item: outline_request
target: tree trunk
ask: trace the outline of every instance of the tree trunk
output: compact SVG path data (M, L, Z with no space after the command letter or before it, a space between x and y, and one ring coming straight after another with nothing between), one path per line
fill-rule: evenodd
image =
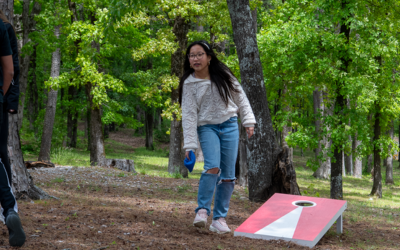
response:
M374 153L374 164L373 173L374 171L373 178L373 185L372 190L370 195L373 196L377 195L376 196L380 198L382 197L382 186L381 165L381 158L380 153L381 149L379 145L375 145L373 155ZM376 103L375 125L374 126L374 142L377 142L380 138L381 133L380 118L380 109L379 104Z
M248 140L247 149L248 178L249 192L249 199L252 201L264 201L271 197L278 188L273 185L272 178L274 173L276 160L279 152L277 148L272 121L268 104L266 89L264 84L262 68L258 48L256 36L253 26L253 20L250 9L249 0L227 0L233 31L239 62L243 89L247 95L254 112L257 123L255 127L255 136ZM290 190L291 193L299 193L299 190ZM285 183L280 183L280 185L285 185Z
M38 116L39 112L39 108L38 103L39 103L38 90L36 79L36 63L37 49L37 45L36 43L33 47L33 52L31 56L31 60L29 64L29 68L34 69L31 72L29 79L28 90L27 106L28 112L28 118L31 130L34 131L36 137L38 133L37 126L35 126L35 122Z
M356 156L357 154L355 153L357 149L361 144L361 142L362 141L358 140L358 136L357 133L354 137L353 144L353 151L355 156L354 157L354 177L359 178L363 177L362 176L362 158L358 156Z
M12 26L13 25L14 27L14 22L13 18L14 14L14 0L1 0L0 3L0 10L2 10L2 11L9 20Z
M385 183L388 184L394 184L393 175L393 156L390 154L391 146L389 146L389 154L384 160L384 165L386 168L386 176ZM389 137L393 140L394 136L394 123L392 120L389 124L389 128L388 133Z
M51 89L48 95L48 99L47 103L45 116L40 150L39 154L38 161L50 161L50 154L52 135L53 130L56 111L57 101L57 95L58 91ZM58 78L60 74L61 59L60 48L58 48L53 52L52 56L51 77L54 78ZM60 33L60 26L56 26L54 34L58 40Z
M147 150L154 150L153 137L153 121L154 119L152 110L147 112L145 112L145 123L146 139L146 143L145 145Z
M367 169L368 173L372 173L371 172L373 168L373 154L369 154L367 157Z
M140 122L141 124L142 120L142 113L143 111L139 105L138 104L136 108L137 112L137 118L138 122ZM141 127L137 129L139 135L142 135L143 133L143 127Z
M19 131L22 126L22 122L24 107L26 89L29 69L30 56L27 52L24 57L20 59L20 76L19 80L20 92L20 100L17 115L9 115L9 132L7 146L8 144L8 152L10 163L12 170L12 189L17 199L27 198L30 199L44 199L52 197L34 185L32 178L26 168L23 157L20 141ZM21 55L22 46L26 45L29 41L28 35L35 26L34 16L40 12L40 4L35 2L30 13L29 14L30 0L24 0L23 5L22 24L24 28L23 30L22 41L19 41L19 54ZM12 8L9 13L5 13L11 24L14 24ZM2 3L8 6L13 6L13 1L6 1ZM2 5L1 8L5 8Z
M314 178L319 178L328 179L331 172L331 159L328 154L329 150L330 152L331 144L330 135L325 135L318 143L318 148L315 149L315 156L318 163L319 167L313 174ZM316 89L313 94L314 102L314 113L316 116L315 124L316 126L316 132L318 136L321 132L321 128L323 120L322 119L326 116L333 114L333 109L329 106L329 100L327 94L317 88ZM323 160L318 159L318 157L322 153ZM330 127L326 124L327 128L325 128L329 131Z
M67 144L69 147L76 148L77 142L77 133L78 117L78 113L73 102L75 101L77 93L77 88L74 86L69 86L68 90L69 102L70 104L68 109L67 118L67 134L68 140Z
M398 141L400 145L400 118L399 120L399 136ZM399 167L400 169L400 152L399 150L398 155Z
M104 127L104 137L105 139L109 138L109 136L110 128L109 130L110 125L109 124L105 124Z
M334 155L335 161L332 165L331 174L331 186L330 195L332 199L343 199L343 188L342 184L343 180L343 172L342 168L343 160L342 144L334 145ZM338 117L342 116L342 111L346 106L345 99L341 92L341 83L338 82L336 92L335 115ZM342 35L346 38L346 43L349 44L350 30L350 22L347 21L348 16L343 16L341 20L340 33ZM348 67L350 62L348 57L343 56L340 60L342 61L342 65L341 69L344 73L348 71ZM348 5L347 1L343 0L341 6L343 11L348 11ZM344 56L344 54L348 54L348 51L343 50L342 52Z
M349 154L345 154L345 160L346 174L350 176L353 176L353 156L351 151ZM347 108L350 110L351 106L350 105L350 101L348 98L346 101ZM348 137L350 144L351 146L352 144L352 138L350 134ZM348 126L351 127L351 122L349 117Z
M238 177L237 175L238 183L239 185L244 187L248 186L248 176L247 155L247 151L246 153L247 147L247 135L245 127L240 123L239 122L240 137L239 141L238 158Z
M87 83L85 87L86 87L86 92L88 103L88 109L90 117L88 125L89 129L89 134L88 132L89 137L90 159L91 166L105 166L106 162L103 132L100 107L93 104L93 96L92 91L95 87L91 83Z
M286 138L292 131L292 127L288 125L291 124L291 120L289 121L285 121L290 124L288 124L283 126L282 135L282 147L288 147L289 149L288 155L291 162L293 161L293 148L290 148L287 143ZM283 89L282 98L283 102L287 102L289 93L288 94L287 85L285 84ZM284 104L284 111L288 113L291 112L291 109L289 104Z
M182 122L176 118L176 114L173 114L173 121L171 122L170 143L169 157L168 172L173 173L178 170L182 175L182 176L187 177L187 170L183 164L184 158L184 151L182 148L183 139ZM179 17L176 17L174 22L173 31L176 37L175 41L179 43L179 47L171 57L171 74L180 77L183 75L184 56L184 52L187 46L187 36L189 29L189 24L187 19ZM172 89L171 96L172 104L177 103L179 98L179 93L178 89Z

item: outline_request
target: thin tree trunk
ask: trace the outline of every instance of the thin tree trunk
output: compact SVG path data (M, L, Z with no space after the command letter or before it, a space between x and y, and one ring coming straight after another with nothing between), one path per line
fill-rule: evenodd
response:
M373 177L373 185L372 190L370 195L375 195L379 197L380 199L382 196L382 186L381 165L381 159L380 152L381 150L379 146L374 146L374 155L373 153L374 158ZM377 141L380 137L381 130L380 123L380 114L378 110L375 117L374 134L374 141Z
M385 183L388 184L394 184L393 175L393 156L390 154L391 146L389 146L389 154L384 160L384 165L386 168L386 176ZM389 127L388 133L389 137L393 140L394 136L394 123L395 122L391 121Z
M381 158L380 153L381 149L379 145L375 145L374 148L374 166L373 173L374 171L373 180L373 185L372 190L370 195L373 196L377 195L376 196L380 198L382 197L382 186L381 165ZM380 109L379 104L376 103L376 109L374 131L374 142L378 141L380 138L381 133L380 118Z
M330 197L333 199L343 199L343 184L342 186L343 178L343 172L342 168L343 160L342 155L343 153L341 149L342 145L335 145L334 153L334 157L335 161L332 165L331 172L331 182ZM335 115L340 116L342 115L342 111L346 106L345 99L341 92L341 83L338 82L336 92ZM342 17L340 29L340 34L344 35L347 44L349 43L350 31L350 22L347 22L347 16ZM342 68L340 69L344 72L347 72L350 61L346 56L341 58L342 64ZM346 0L342 0L342 10L348 10L348 3ZM347 51L343 51L343 54L347 54Z
M247 149L248 178L249 194L250 201L264 201L271 197L277 190L281 190L279 186L273 186L273 175L280 170L278 165L275 164L278 158L278 152L277 148L272 121L268 105L266 89L264 84L262 68L258 48L256 36L253 26L254 21L252 17L249 4L249 0L227 0L233 30L233 34L239 60L240 69L243 89L247 95L254 112L257 123L255 127L255 136L248 140ZM280 185L289 184L290 188L289 192L293 194L300 194L296 180L295 171L287 172L290 183L280 183ZM282 156L288 156L284 150Z
M288 147L289 149L289 159L292 163L293 161L293 148L291 148L289 147L287 142L286 139L292 131L292 127L288 125L284 125L283 127L282 134L282 147ZM283 102L285 102L288 98L289 92L288 94L287 85L285 84L283 89L282 98ZM283 109L284 109L284 111L289 113L291 110L290 105L286 104ZM287 123L291 123L291 121L286 121Z
M246 153L247 147L247 135L245 127L240 123L239 122L240 137L239 142L238 163L239 172L238 179L238 183L239 185L244 187L248 186L248 176L247 155L247 151Z
M37 117L38 117L39 109L38 102L39 104L38 89L36 79L36 72L35 74L36 68L37 45L36 43L33 47L33 52L31 56L30 55L31 60L29 64L29 68L34 69L31 72L29 80L28 89L27 107L28 111L28 118L31 130L34 131L36 137L38 133L37 126L35 126L35 122Z
M182 122L176 118L176 114L173 114L173 121L171 122L170 143L169 157L168 172L171 173L178 171L183 175L181 176L187 177L187 169L183 166L184 156L184 151L182 148L183 139ZM184 52L187 46L187 36L189 29L189 24L187 19L176 16L173 27L173 32L176 38L175 40L179 43L179 47L171 57L171 73L177 77L181 77L183 73L184 57ZM172 89L171 96L172 104L177 103L179 98L179 93L178 89Z
M20 92L20 100L18 110L18 115L9 115L9 122L8 151L9 158L12 171L12 189L17 199L25 198L34 199L46 199L51 197L39 188L33 184L33 180L26 168L23 157L20 141L19 131L22 126L22 121L24 108L25 96L27 85L30 57L29 53L26 53L24 57L20 61L20 76L19 80ZM40 12L40 4L34 3L30 13L30 0L24 0L23 5L22 24L24 28L22 38L23 36L22 42L19 40L19 54L21 55L22 46L26 45L29 41L28 35L35 26L34 16ZM14 23L12 10L6 15L12 24ZM13 6L13 1L11 0L7 2L7 6Z
M136 108L137 112L137 118L138 122L140 122L141 124L142 120L142 113L143 111L139 105L138 104ZM137 128L139 129L137 130L140 135L144 134L143 133L143 127L139 127L141 128Z
M93 98L92 89L95 88L91 83L87 83L85 87L86 87L86 93L88 101L88 109L90 117L88 124L89 130L89 134L88 132L89 137L90 159L91 166L105 166L106 163L103 132L100 107L93 105Z
M358 157L356 151L361 144L361 142L362 141L358 140L358 136L357 133L354 137L353 143L354 161L354 177L359 178L363 177L362 176L362 159L359 155Z
M24 0L23 3L22 26L23 26L22 44L20 43L24 47L29 41L30 43L29 35L32 31L36 29L36 23L34 17L41 12L41 5L37 2L34 3L31 12L30 9L30 0ZM32 56L28 53L24 53L24 57L21 58L20 69L20 76L19 80L20 88L20 99L18 113L18 131L21 129L22 125L23 114L25 101L26 97L25 93L26 93L28 79L29 65ZM23 48L19 48L20 51Z
M369 154L367 158L367 169L368 173L372 173L371 172L373 168L373 154Z
M329 150L330 152L331 144L330 135L326 135L319 141L318 146L315 150L315 156L318 163L319 167L313 174L314 177L319 178L328 179L331 172L331 159L328 154ZM316 126L316 131L317 135L321 133L322 119L326 116L333 114L333 109L328 105L334 105L329 103L328 97L327 93L325 93L317 88L316 88L313 94L314 102L314 113L316 116L315 124ZM323 160L321 160L317 157L322 153ZM329 132L329 126L327 123L326 128Z
M153 121L154 119L152 110L147 112L145 112L145 123L146 139L146 143L145 145L147 150L154 150L153 137Z
M57 102L57 95L58 91L51 89L48 95L48 99L47 103L45 116L40 150L38 160L41 161L50 161L50 153L52 136L55 118ZM60 48L57 48L55 52L54 51L52 57L51 78L58 78L60 74L61 59ZM56 26L54 34L58 40L60 33L60 26Z
M71 106L71 103L75 101L77 93L77 88L74 86L69 86L68 90L69 102L70 103L67 114L67 137L68 139L67 146L75 148L77 143L77 137L78 113L74 105L72 104Z
M350 176L354 175L353 174L353 156L351 151L349 155L345 154L345 162L346 174ZM348 98L346 101L347 108L349 109L351 108L350 104L350 100ZM352 145L352 138L350 134L348 137L349 142L350 140L350 145ZM348 125L351 126L351 122L349 118Z

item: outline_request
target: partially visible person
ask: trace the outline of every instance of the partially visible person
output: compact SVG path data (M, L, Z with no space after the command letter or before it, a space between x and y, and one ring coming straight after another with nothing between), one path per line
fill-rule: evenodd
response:
M22 246L25 242L26 237L18 213L18 208L16 200L11 188L11 178L12 174L7 152L8 122L8 112L12 113L16 113L15 102L18 107L18 101L19 89L17 92L14 87L10 87L11 83L18 79L19 70L18 61L17 42L14 30L1 10L0 11L0 81L0 85L2 88L0 90L0 124L0 155L1 159L0 164L0 201L2 208L2 213L5 218L5 223L9 232L9 244L12 246ZM16 78L14 78L14 64L16 64L17 73Z

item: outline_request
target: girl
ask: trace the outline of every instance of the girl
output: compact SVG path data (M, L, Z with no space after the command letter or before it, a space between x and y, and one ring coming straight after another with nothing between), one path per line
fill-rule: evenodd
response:
M180 81L179 90L180 95L179 99L182 109L182 117L184 137L184 148L186 152L186 156L189 160L189 151L197 150L197 136L204 154L204 168L200 180L198 194L198 206L195 211L196 215L193 224L197 227L205 227L207 223L207 218L210 214L213 195L215 190L213 217L210 230L222 234L231 232L225 220L229 209L230 198L234 189L235 173L235 166L238 149L239 133L237 119L237 115L239 111L242 124L246 129L249 139L253 134L256 121L248 100L241 86L229 68L217 58L210 45L204 41L198 41L189 45L186 52L186 59L184 65L185 72Z

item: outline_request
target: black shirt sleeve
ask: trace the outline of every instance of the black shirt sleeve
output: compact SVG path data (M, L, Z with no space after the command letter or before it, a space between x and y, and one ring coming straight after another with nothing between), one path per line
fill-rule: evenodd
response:
M4 106L6 110L7 111L12 114L16 114L18 112L19 96L19 75L20 71L19 67L18 50L18 44L16 36L14 29L11 24L6 23L5 26L6 26L9 38L12 51L13 62L14 66L14 75L12 84L10 86L9 90L8 90L4 100L5 106ZM9 112L9 110L14 110L13 112Z
M0 22L0 55L1 57L6 56L12 55L12 52L8 35L8 33L4 24L1 20Z

